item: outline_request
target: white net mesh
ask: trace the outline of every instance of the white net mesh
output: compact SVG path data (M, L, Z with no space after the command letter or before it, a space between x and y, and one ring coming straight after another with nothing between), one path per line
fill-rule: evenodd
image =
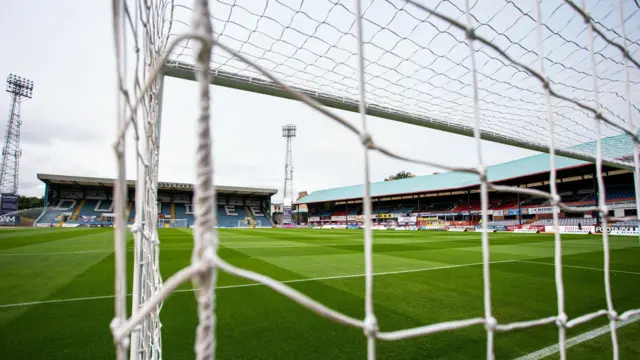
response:
M171 23L169 14L172 9L170 1L138 2L129 3L115 0L113 4L117 62L120 94L119 107L118 136L115 147L118 164L118 178L115 197L116 225L115 245L116 251L116 317L111 325L114 330L123 324L126 317L126 235L129 206L127 196L125 165L125 153L126 133L132 128L134 135L134 142L137 166L135 202L135 222L131 228L134 238L132 315L136 314L138 308L143 304L147 304L162 288L162 279L159 269L159 245L157 229L158 217L157 198L159 134L159 97L162 93L162 77L153 71L163 63L162 56L166 48L167 36ZM158 359L162 358L160 313L161 303L156 303L136 324L130 338L131 358ZM118 345L118 358L126 358L127 343L121 341Z
M121 97L120 132L116 146L119 168L116 235L116 315L112 327L120 359L127 358L127 340L131 333L131 356L137 358L161 358L159 310L164 298L183 282L195 280L199 322L195 347L197 359L215 358L214 320L216 269L264 284L320 315L363 330L368 340L368 359L375 359L375 340L397 340L483 324L487 332L487 359L494 358L493 333L553 323L558 325L560 358L566 357L565 330L603 316L610 319L614 359L618 358L616 323L640 314L640 309L617 310L612 303L607 222L620 219L609 217L602 171L603 164L634 168L636 194L640 193L637 128L640 75L637 54L640 49L640 10L634 1L574 3L567 1L516 2L491 2L491 6L463 1L424 2L379 0L347 2L331 0L314 1L196 0L194 7L168 1L113 0ZM364 242L366 296L363 320L344 315L271 278L232 266L217 256L209 112L209 82L297 99L337 122L360 138L365 153ZM484 315L392 332L378 330L373 303L372 242L368 152L377 151L397 159L475 174L481 179ZM502 324L492 315L488 222L488 190L534 195L550 200L553 206L571 212L598 211L603 219L604 283L606 306L601 310L570 319L565 314L561 238L555 231L555 280L558 300L557 313L541 319ZM195 222L193 264L160 283L156 199L160 99L163 74L197 80L200 91L198 126L197 177L195 185ZM597 168L599 203L592 207L572 208L562 203L556 188L555 156L550 156L550 192L495 185L487 180L480 138L593 160ZM404 157L377 145L366 129L366 113L476 137L478 165L474 168L463 168ZM124 166L125 128L134 129L137 170L135 237L134 297L132 315L126 315L125 229L127 207ZM355 127L322 104L361 112L363 127ZM558 229L558 213L554 212L554 226Z
M426 2L438 15L419 9L406 1L374 0L365 2L363 13L364 36L363 41L367 109L369 113L402 121L473 135L474 121L473 89L470 83L469 45L465 39L465 1ZM288 84L322 101L340 107L357 110L358 98L358 61L354 9L347 3L340 1L246 1L213 1L211 7L216 39ZM480 0L469 6L475 34L483 40L475 42L477 65L476 77L482 94L478 97L483 136L539 150L547 146L548 130L543 88L539 70L534 2L507 1L491 2L491 6L483 6ZM553 110L557 149L594 155L595 148L580 146L597 138L592 119L595 108L591 64L586 60L590 54L587 27L582 16L569 4L558 0L542 2L542 35L545 46L546 72L554 99ZM602 129L603 137L623 134L627 128L627 108L624 87L627 75L618 45L623 45L617 3L608 1L590 1L589 11L598 15L595 23L606 38L599 36L594 39L594 54L598 68L599 106L606 121ZM210 65L216 72L216 83L269 93L271 81L256 68L217 47ZM191 49L193 41L184 41L172 51L168 74L185 77L190 75L179 70L192 68ZM640 36L634 27L640 20L640 9L630 0L625 5L625 24L635 31L626 39L628 51L633 54L640 50ZM178 34L188 30L189 6L180 4L175 7L173 33ZM605 159L612 159L624 149L628 149L628 139L622 137L609 140L605 145ZM631 70L629 77L633 104L637 103L640 74ZM638 107L632 106L633 114L638 115Z

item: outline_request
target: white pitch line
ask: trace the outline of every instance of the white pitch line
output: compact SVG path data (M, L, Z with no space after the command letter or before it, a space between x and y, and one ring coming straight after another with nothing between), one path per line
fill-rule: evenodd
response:
M320 244L300 243L282 244L254 243L259 246L248 245L238 244L219 244L224 248L233 250L236 249L252 249L285 248L323 247L324 246L362 246L362 242L354 242L352 243L338 243ZM111 248L107 250L93 250L64 252L35 252L31 253L27 252L17 253L0 253L0 256L33 256L56 255L81 254L113 252ZM410 242L398 242L380 243L375 245L406 245L426 243L437 242L441 241L412 241ZM183 248L164 248L160 251L192 251L194 247L185 247Z
M78 254L101 253L110 253L114 250L87 250L85 251L63 252L37 252L29 253L31 252L17 253L0 253L0 256L32 256L61 255Z
M604 271L604 269L600 268L596 268L579 266L569 265L563 264L563 267L582 269L588 270L599 271ZM523 260L519 260L516 262L527 263L545 265L551 266L555 266L555 264L551 263L532 261ZM636 275L640 275L640 272L636 272L620 270L614 270L610 269L609 272L614 273L620 273Z
M95 300L114 298L114 295L102 295L104 296L85 297L65 299L58 299L37 301L8 304L0 304L0 308L6 308L26 306L45 304ZM482 265L482 262L478 263L473 263L450 265L435 267L413 269L393 271L375 273L372 275L377 276L399 274L430 271L464 267ZM349 278L364 277L366 274L351 274L349 275L342 275L310 278L296 279L280 281L282 283L296 283L316 281ZM228 289L258 286L265 285L261 283L250 283L248 284L244 284L221 286L216 287L216 289ZM501 261L494 261L490 264L515 262L517 260L503 260ZM173 291L177 293L186 292L193 292L195 289L182 289Z
M590 340L610 332L610 325L608 324L601 327L584 333L569 339L566 342L566 348L568 348ZM534 360L541 359L559 352L559 344L555 344L525 355L514 360ZM620 328L640 320L640 316L625 320L616 322L616 328Z

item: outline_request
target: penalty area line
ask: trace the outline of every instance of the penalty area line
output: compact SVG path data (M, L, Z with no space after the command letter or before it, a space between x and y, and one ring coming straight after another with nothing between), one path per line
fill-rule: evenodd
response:
M566 340L566 348L569 348L579 344L593 339L610 332L610 325L608 324L601 327L584 333ZM555 344L515 359L516 360L535 360L544 358L558 353L560 349L559 344ZM616 323L616 329L618 329L638 321L640 317L635 317L633 318L617 322Z
M562 267L580 269L596 271L602 271L600 272L606 271L602 268L597 268L581 266L570 265L566 264L562 264ZM519 260L516 262L542 265L555 266L555 264L553 263L542 262L525 260ZM621 270L609 269L609 273L618 273L636 275L640 275L640 272L637 272Z
M57 299L7 304L0 304L0 308L6 308L47 304L83 301L109 299L114 298L114 295L102 295L104 296L85 297L62 299ZM465 267L483 265L482 261L477 263L458 264L433 267L402 270L373 273L374 276L378 276L400 274L431 271ZM366 274L349 274L347 275L341 275L321 277L285 280L279 282L286 284L289 283L297 283L337 279L364 277ZM242 284L222 286L218 286L214 289L228 289L261 286L265 285L261 283L249 283L247 284ZM494 264L516 262L516 260L502 260L490 262L490 264ZM192 292L196 289L182 289L173 291L177 293ZM131 294L126 295L131 297Z

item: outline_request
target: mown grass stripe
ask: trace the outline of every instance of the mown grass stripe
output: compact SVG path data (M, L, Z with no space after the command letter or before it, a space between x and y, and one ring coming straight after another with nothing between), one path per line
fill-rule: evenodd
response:
M106 299L113 298L115 295L102 295L104 296L83 297L64 299L57 299L27 302L8 304L0 304L0 308L5 308L27 306L46 304L82 301ZM372 275L376 276L389 275L429 271L481 265L483 263L469 263L465 264L459 264L425 268L401 270L395 271L379 272ZM364 277L366 274L350 274L346 275L341 275L320 277L288 280L280 281L283 283L296 283L338 279ZM251 283L249 284L242 284L222 286L215 287L218 289L227 289L257 286L264 285L260 283ZM491 262L492 264L514 262L517 260L503 260ZM194 289L182 289L174 291L177 293L184 292L192 292Z

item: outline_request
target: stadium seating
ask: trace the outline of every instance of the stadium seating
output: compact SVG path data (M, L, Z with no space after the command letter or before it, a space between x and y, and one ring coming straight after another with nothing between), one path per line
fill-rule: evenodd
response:
M218 222L218 226L223 227L238 227L238 222L250 216L249 215L243 206L223 205L217 205ZM245 226L249 226L248 224Z
M640 227L640 221L638 220L627 220L629 221L624 221L611 225L611 227Z
M516 208L518 203L517 202L516 200L509 200L511 201L500 202L496 203L492 208L494 210L502 210Z
M175 219L186 219L187 221L187 226L193 226L195 219L193 214L186 214L187 208L185 203L175 203L174 205Z
M452 210L452 212L466 212L470 210L472 211L476 211L480 210L481 205L480 202L476 202L472 201L469 206L467 201L461 202L456 205Z
M170 207L171 209L171 203L167 202L163 202L162 201L161 206L158 210L158 213L161 214L165 215L165 218L170 218L171 216L171 212Z
M37 223L44 224L54 224L60 222L59 217L65 213L73 213L79 205L79 201L75 200L67 199L60 199L47 208L37 221Z
M129 223L132 223L135 218L136 213L135 208L135 201L134 203L133 201L129 203L130 208L129 217L128 215L129 221Z
M63 220L61 216L65 214L70 216L66 219L66 224L84 226L98 224L103 224L108 222L100 219L101 215L114 212L112 200L106 200L88 199L84 200L60 199L52 202L38 218L37 223L42 224L57 224ZM218 218L218 225L224 227L250 226L250 223L240 224L241 220L252 218L256 221L258 226L271 227L272 221L261 206L252 206L236 205L232 206L218 205L216 209ZM158 210L159 219L172 219L187 219L186 226L193 226L195 221L194 214L187 214L187 204L180 202L172 203L167 201L162 203ZM135 220L136 212L135 205L133 201L128 204L130 210L127 217L130 224ZM330 216L332 212L327 212L322 216L326 214Z
M448 211L449 211L454 208L454 203L452 202L441 202L439 203L434 203L430 204L426 207L425 211L429 212Z
M518 225L521 223L517 220L499 220L495 221L489 221L487 224L490 226L511 226Z
M526 201L522 202L521 203L521 207L529 207L541 205L547 202L548 200L545 198L533 198Z
M596 224L596 218L560 218L558 224L560 226L577 226L580 224L583 226L591 226ZM554 224L552 219L543 219L535 222L530 225L534 225L553 226Z
M629 190L617 189L613 189L607 190L607 192L606 196L608 201L614 200L631 199L635 199L634 192L633 190Z
M89 224L102 223L99 219L102 214L113 212L111 200L101 200L87 199L77 213L77 217L73 220L67 223ZM101 210L105 211L96 211L96 209Z
M589 191L581 190L583 191L578 191L572 194L566 195L561 195L562 201L565 203L571 203L580 202L593 201L595 198L593 191Z
M390 213L401 214L407 214L411 213L414 209L414 207L401 207L399 208L398 208L390 210Z
M272 226L271 220L266 214L262 208L258 206L251 206L249 207L248 207L251 212L256 223L256 225L259 220L259 225L263 227L268 227Z

